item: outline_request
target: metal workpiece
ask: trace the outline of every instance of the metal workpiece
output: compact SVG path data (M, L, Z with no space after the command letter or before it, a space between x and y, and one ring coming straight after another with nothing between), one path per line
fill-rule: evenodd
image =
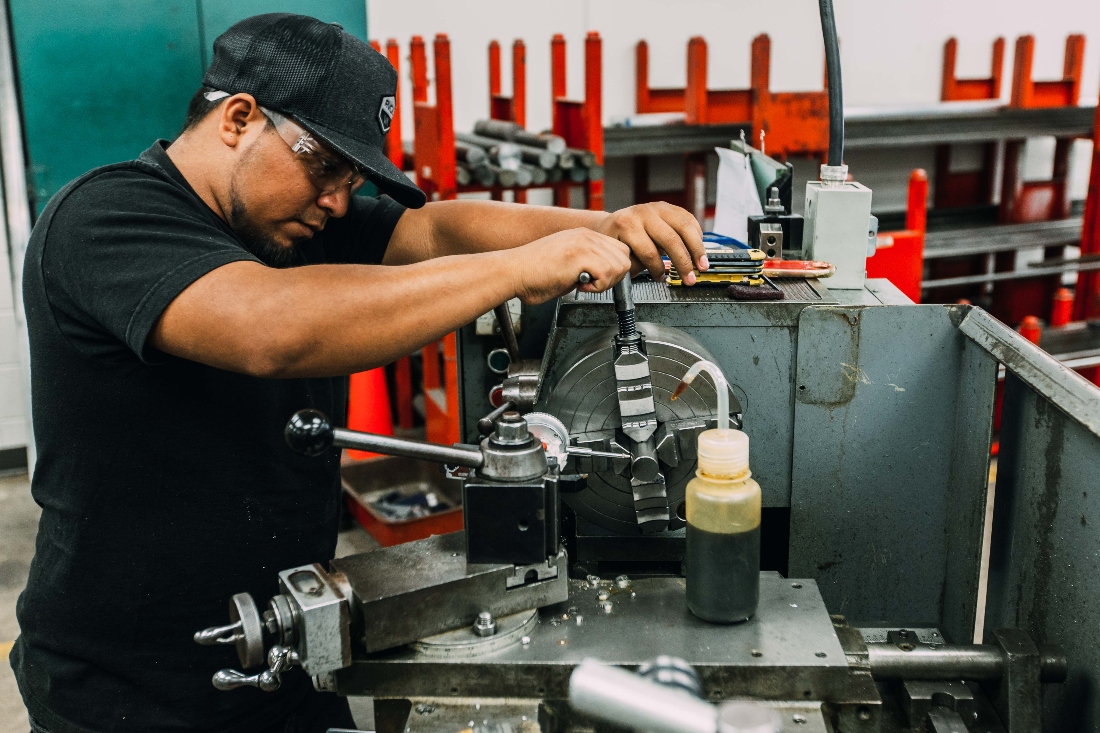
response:
M553 559L554 576L527 583L509 586L516 569L514 564L472 564L467 562L465 532L456 532L333 560L332 568L343 575L352 598L352 624L357 639L368 653L381 651L456 629L470 629L479 614L486 611L498 618L564 601L568 595L566 560L564 552Z
M326 415L316 409L304 409L294 414L288 422L284 432L285 439L289 447L296 452L309 456L319 456L332 447L355 449L473 468L481 467L483 461L481 451L472 446L449 446L376 434L359 432L333 427Z
M751 698L765 700L852 700L848 663L814 581L787 580L772 572L761 575L759 612L743 624L709 624L694 617L686 609L683 578L632 578L626 589L609 580L569 581L569 600L544 608L527 641L476 659L429 659L411 647L359 658L349 668L336 673L336 686L341 694L365 694L379 698L447 696L472 697L567 699L570 673L589 657L617 666L635 668L664 653L690 661L700 676L705 699ZM480 609L470 611L466 626L470 625ZM860 691L859 705L867 699Z

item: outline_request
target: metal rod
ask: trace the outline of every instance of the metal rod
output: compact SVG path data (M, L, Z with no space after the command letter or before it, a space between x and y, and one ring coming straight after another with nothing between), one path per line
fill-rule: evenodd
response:
M515 142L534 147L546 149L552 153L561 153L565 148L565 140L557 135L529 133L514 121L490 120L478 120L474 126L475 133L483 136Z
M994 680L1002 678L1004 667L1004 657L1000 648L992 645L969 645L917 646L907 652L894 643L867 643L871 675L876 679L940 680L945 679ZM1040 647L1040 663L1041 679L1045 682L1064 681L1066 673L1066 657L1057 650L1050 647Z
M960 285L1011 280L1037 277L1050 274L1057 274L1074 271L1079 272L1085 271L1100 270L1100 262L1086 262L1079 264L1073 261L1053 266L1045 266L1040 263L1028 270L1003 272L997 272L986 274L927 280L921 284L921 289L930 289Z
M471 446L448 446L368 433L361 433L336 427L333 431L333 446L386 454L473 468L480 468L483 462L483 457L479 449Z
M494 312L512 364L518 364L520 361L520 356L518 343L511 318L507 301L495 307Z

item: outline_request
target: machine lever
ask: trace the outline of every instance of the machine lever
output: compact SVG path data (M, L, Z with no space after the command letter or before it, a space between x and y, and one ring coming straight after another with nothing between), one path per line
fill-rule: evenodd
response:
M253 675L247 675L242 672L231 669L220 670L213 675L212 682L216 689L225 691L248 686L256 687L265 692L273 692L281 686L281 672L297 662L297 653L289 648L276 645L271 648L268 654L269 669Z
M507 301L495 307L494 312L512 364L518 364L520 361L520 357L518 344Z
M481 435L487 436L494 431L496 422L505 412L512 411L517 409L515 403L511 401L505 401L504 403L483 417L478 420L477 426Z
M285 441L294 452L309 456L320 456L331 447L355 449L473 468L481 468L484 460L480 450L472 446L448 446L332 427L328 417L316 409L304 409L294 414L288 422L284 432Z

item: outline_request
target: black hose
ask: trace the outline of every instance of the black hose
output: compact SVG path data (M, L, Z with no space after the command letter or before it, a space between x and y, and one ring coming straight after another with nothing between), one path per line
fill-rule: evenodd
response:
M825 49L829 110L829 143L827 164L831 166L839 166L843 164L844 144L844 113L839 46L832 0L819 0L820 16Z

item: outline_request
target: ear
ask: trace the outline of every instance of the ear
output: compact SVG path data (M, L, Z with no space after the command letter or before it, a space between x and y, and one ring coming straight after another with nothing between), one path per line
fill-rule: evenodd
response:
M246 133L262 130L267 123L267 119L260 109L258 104L254 97L245 93L240 93L227 98L218 111L218 133L223 143L228 147L234 148L238 146Z

